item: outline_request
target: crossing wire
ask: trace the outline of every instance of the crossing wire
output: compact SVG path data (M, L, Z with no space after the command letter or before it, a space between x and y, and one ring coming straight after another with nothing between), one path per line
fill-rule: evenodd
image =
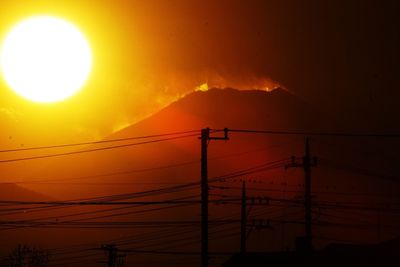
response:
M43 146L33 147L18 148L12 149L6 149L0 150L0 153L18 152L25 151L39 150L50 149L59 148L72 147L88 145L92 145L108 143L120 142L133 140L144 139L169 136L187 134L189 133L200 132L200 130L190 130L188 131L174 132L161 134L157 134L142 136L131 137L123 138L109 139L97 141L94 141L75 143L62 144L54 145Z
M273 135L289 135L312 136L321 136L344 137L364 137L369 138L367 137L378 138L400 138L400 134L396 133L392 134L374 133L358 133L336 132L317 132L295 131L283 131L265 130L243 129L228 129L229 132L244 133L264 134ZM213 129L213 131L222 131L224 130L219 130Z
M78 180L96 178L111 176L128 174L146 172L154 171L183 166L195 164L199 164L200 159L196 159L198 160L180 162L178 163L158 166L154 167L146 168L135 169L123 171L118 171L107 173L97 174L93 175L81 176L58 179L38 179L26 181L20 181L0 182L0 184L4 183L25 184L34 184L38 183L40 184L44 183L45 184L49 184L46 182L54 182L55 185L57 181L74 180ZM232 157L236 157L251 153L260 152L282 146L287 145L294 143L293 141L289 143L285 142L277 145L271 145L266 147L234 153L211 157L208 158L208 160L218 160ZM150 182L139 182L136 184L153 184ZM165 181L165 183L153 183L156 184L172 184Z
M148 144L161 142L180 139L185 138L196 136L199 134L189 134L187 135L179 136L153 140L134 143L125 144L109 146L105 147L95 148L83 150L74 151L59 153L50 154L37 156L24 157L1 160L0 159L0 163L6 163L24 161L41 159L57 157L73 155L85 153L102 151L121 148L129 147Z

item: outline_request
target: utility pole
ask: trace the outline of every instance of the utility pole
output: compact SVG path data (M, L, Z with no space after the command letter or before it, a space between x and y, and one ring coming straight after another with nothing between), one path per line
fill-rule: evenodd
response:
M208 151L207 153L209 134L209 128L201 129L201 267L208 267L208 158L207 160Z
M307 251L311 251L312 249L312 207L311 184L311 163L309 143L308 137L306 140L305 151L305 155L303 159L303 164L305 179L305 221L306 247Z
M117 260L116 267L124 267L125 265L126 254L119 254L121 255L117 255Z
M100 250L104 251L108 253L107 261L101 261L97 263L106 263L108 267L123 267L125 266L125 262L126 254L120 254L120 252L130 252L127 250L119 250L115 244L104 244L99 248L94 248L90 250Z
M210 140L229 140L228 135L228 130L226 127L224 130L224 137L210 137L210 128L206 128L201 130L201 190L201 267L208 267L209 260L208 243L208 208L209 196L208 192L209 188L208 183L208 154L207 150L208 148L208 144Z
M105 245L102 245L101 248L103 250L107 252L108 252L108 256L107 263L108 267L116 267L117 254L117 250L118 250L114 244L109 244Z
M294 156L292 156L292 163L286 166L286 168L295 167L302 167L304 171L305 191L304 191L305 223L305 236L304 249L308 252L312 251L312 206L311 183L311 167L315 167L317 164L317 158L315 157L311 161L311 157L309 144L309 140L310 139L306 138L305 147L305 154L302 159L302 163L296 163L296 160Z
M246 253L246 234L247 214L247 205L246 192L245 181L243 181L242 190L241 210L241 235L240 252L242 253Z

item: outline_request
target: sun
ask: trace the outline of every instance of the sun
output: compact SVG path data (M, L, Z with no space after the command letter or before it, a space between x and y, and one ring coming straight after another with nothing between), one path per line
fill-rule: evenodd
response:
M8 85L19 95L32 101L45 103L61 101L73 95L82 88L90 73L92 65L92 55L90 47L84 35L72 24L64 20L55 17L45 16L36 16L25 20L16 25L8 34L5 39L1 48L0 55L1 70L4 78Z

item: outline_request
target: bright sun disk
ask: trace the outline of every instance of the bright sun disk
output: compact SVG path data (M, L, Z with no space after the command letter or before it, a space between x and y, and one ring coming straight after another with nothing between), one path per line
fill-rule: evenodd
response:
M0 53L0 63L3 76L8 85L18 94L30 100L37 102L55 102L68 98L78 91L84 84L88 77L92 66L92 57L91 50L87 41L83 35L75 26L64 20L58 18L46 16L36 16L23 21L14 27L9 33L3 43Z

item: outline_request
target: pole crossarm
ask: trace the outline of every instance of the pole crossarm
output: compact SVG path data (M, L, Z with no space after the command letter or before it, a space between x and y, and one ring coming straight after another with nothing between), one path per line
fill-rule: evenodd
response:
M208 168L208 145L211 140L229 140L228 133L229 130L225 127L222 131L224 132L224 136L210 136L210 128L206 128L201 130L201 187L201 267L209 267L209 258L208 231L208 209L209 201ZM221 132L221 130L213 130L212 133L216 133Z

